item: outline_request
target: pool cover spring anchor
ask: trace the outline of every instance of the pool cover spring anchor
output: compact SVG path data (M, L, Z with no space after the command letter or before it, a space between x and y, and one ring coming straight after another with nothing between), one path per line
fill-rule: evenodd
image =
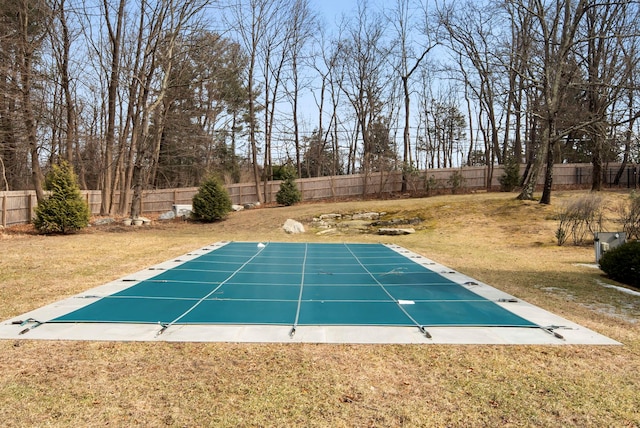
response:
M554 330L561 328L560 326L552 326L554 325L545 327L541 326L540 328L547 333L552 335L557 338L563 340L565 340L565 338Z
M419 330L424 334L426 338L431 339L432 337L430 333L426 330L425 326L419 325L418 326Z
M167 330L170 325L171 324L165 323L158 322L160 323L158 323L161 327L161 329L156 333L156 337L157 337L163 334L165 330Z
M24 326L28 324L34 324L30 326L25 328L19 332L19 335L22 335L39 326L43 324L43 322L41 322L33 318L29 318L23 321L21 320L13 321L12 324L17 325Z
M289 334L289 335L292 340L295 335L296 331L296 326L293 326L290 331Z

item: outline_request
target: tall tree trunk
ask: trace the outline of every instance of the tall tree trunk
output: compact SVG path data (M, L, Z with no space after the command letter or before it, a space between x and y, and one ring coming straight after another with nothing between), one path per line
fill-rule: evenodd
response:
M626 130L625 135L625 147L623 156L623 160L615 176L613 184L619 185L622 176L626 168L631 156L632 140L633 133L632 130L635 120L632 112L630 109L629 114L629 123ZM632 102L632 100L629 101Z
M408 170L412 167L410 157L411 150L410 149L410 95L408 81L410 75L401 76L404 96L404 109L405 113L403 135L403 166L401 190L403 193L407 191L408 177Z
M600 191L602 187L603 171L603 131L604 124L600 122L593 125L594 131L591 138L595 139L592 150L592 164L593 168L592 175L592 184L591 191Z
M474 122L472 113L472 109L471 102L468 92L468 82L465 82L464 97L466 104L467 108L467 112L469 123L468 125L469 129L469 147L467 157L467 165L472 167L472 160L473 156L475 139L473 126Z
M31 102L31 89L30 70L31 64L30 53L23 60L25 69L30 71L21 74L22 94L24 123L31 160L31 170L32 184L36 192L37 201L40 202L44 199L43 182L43 175L40 164L35 121L32 103Z
M26 1L20 6L24 6L19 10L20 28L20 44L19 48L20 72L20 78L23 122L31 160L31 181L36 193L37 201L40 202L44 199L43 182L43 176L40 164L37 136L35 115L31 98L33 94L32 93L33 59L35 46L39 45L39 41L35 42L31 40L30 28L32 25L30 18L30 12Z
M123 34L123 23L126 0L120 0L117 15L116 27L114 28L109 16L109 1L103 0L104 13L111 46L111 62L110 75L108 83L107 122L107 126L105 136L103 159L101 206L100 211L101 215L107 215L111 213L114 181L114 168L113 159L115 143L115 130L116 126L115 122L116 114L117 92L119 83L120 67L120 52Z
M554 138L551 137L556 135L556 129L555 120L550 120L548 125L549 129L548 133L549 137L543 143L546 147L547 145L545 179L543 188L543 192L540 203L549 205L551 202L551 195L553 180L554 154Z
M302 177L302 173L300 163L300 145L299 126L298 117L299 85L298 78L297 65L295 57L293 62L294 76L294 91L292 103L292 118L294 130L294 142L296 153L296 169L298 178Z
M536 150L531 155L532 159L530 168L525 181L522 185L522 189L517 199L524 200L533 200L533 196L535 191L543 163L546 161L548 162L549 137L549 131L548 126L544 129L541 142L537 146ZM551 153L551 158L553 157Z
M260 185L260 177L257 154L256 127L256 103L253 85L253 76L255 68L255 54L250 57L250 64L248 72L248 85L249 101L248 105L249 115L249 138L251 155L252 167L253 172L255 189L258 202L264 202L261 192Z

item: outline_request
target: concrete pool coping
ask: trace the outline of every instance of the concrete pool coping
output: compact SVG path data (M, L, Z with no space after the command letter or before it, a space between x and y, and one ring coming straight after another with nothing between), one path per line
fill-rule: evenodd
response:
M540 326L540 328L522 327L487 327L427 326L422 330L415 326L296 326L294 335L291 326L281 325L243 325L175 324L165 328L159 324L102 323L47 323L47 321L83 307L101 298L121 291L140 281L154 277L159 273L222 247L229 242L221 241L86 291L2 322L0 326L0 339L123 341L276 343L407 344L501 344L524 345L621 345L618 342L506 293L397 245L385 244L391 249L508 310Z

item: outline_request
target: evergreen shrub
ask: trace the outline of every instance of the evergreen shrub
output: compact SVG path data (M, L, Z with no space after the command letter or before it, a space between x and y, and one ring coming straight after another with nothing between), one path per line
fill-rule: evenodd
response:
M289 206L301 201L302 197L301 193L297 187L295 180L295 173L289 168L281 170L281 174L283 178L280 188L276 195L276 199L277 203L282 205Z
M504 167L504 171L503 175L499 177L499 181L501 186L501 191L506 192L511 192L519 186L520 180L520 167L515 157L511 156L505 161Z
M454 171L450 176L447 182L451 188L451 190L452 194L456 194L464 185L466 180L461 172L462 171Z
M45 178L45 190L50 192L49 196L39 203L35 211L34 225L39 232L45 234L59 233L66 234L77 231L88 226L90 219L90 213L88 205L82 196L72 166L68 163L63 161L60 165L55 165Z
M213 222L221 220L225 218L231 210L231 200L226 189L219 179L214 177L210 177L203 182L192 199L193 216L195 219L207 222Z
M428 177L425 176L424 184L425 186L425 190L427 194L429 196L436 193L441 186L441 185L435 177L436 176L432 175Z
M610 278L622 283L638 288L640 288L640 241L632 241L621 245L604 253L600 259L600 267Z

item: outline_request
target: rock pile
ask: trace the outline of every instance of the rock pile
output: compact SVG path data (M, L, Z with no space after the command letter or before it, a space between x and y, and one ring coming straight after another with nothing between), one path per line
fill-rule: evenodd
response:
M318 229L322 229L316 234L321 235L344 233L372 233L384 235L403 235L415 233L415 228L396 228L390 226L411 225L416 225L421 223L421 218L416 218L406 219L402 218L387 220L379 220L387 214L386 212L364 212L362 213L349 214L329 213L313 218L312 227Z

